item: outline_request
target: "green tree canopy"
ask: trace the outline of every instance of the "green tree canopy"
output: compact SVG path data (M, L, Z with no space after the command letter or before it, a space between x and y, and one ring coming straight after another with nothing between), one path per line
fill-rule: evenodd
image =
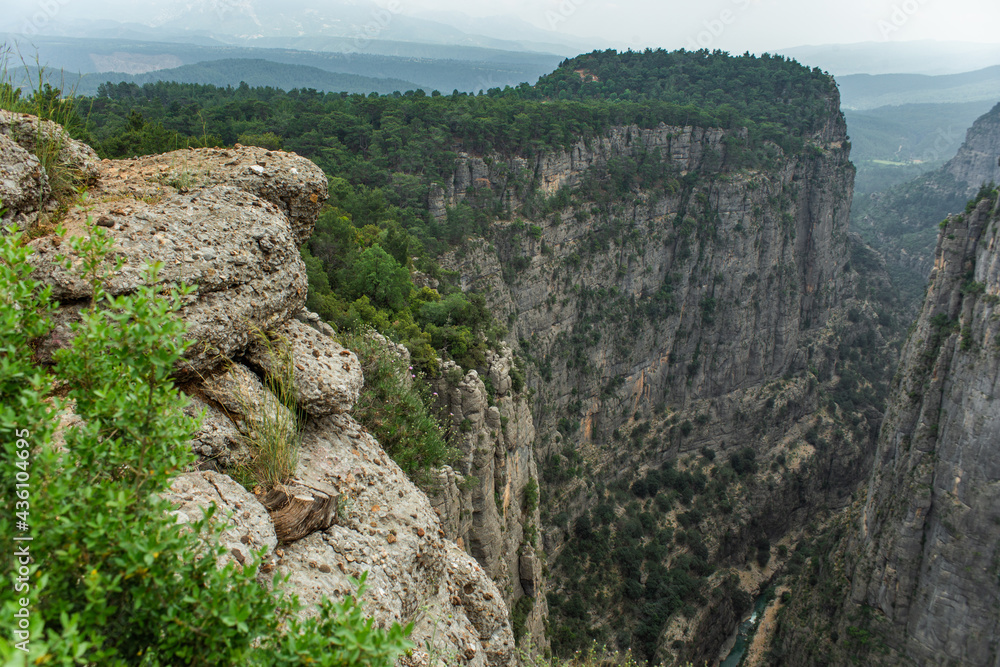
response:
M407 306L409 293L412 288L409 272L390 255L378 245L374 245L362 251L354 265L349 284L356 296L366 295L377 305L396 310L402 310Z

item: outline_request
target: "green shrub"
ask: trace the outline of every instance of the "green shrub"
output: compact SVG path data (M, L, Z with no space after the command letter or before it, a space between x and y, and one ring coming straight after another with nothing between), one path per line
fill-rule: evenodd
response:
M378 306L397 311L407 307L409 294L412 289L409 272L377 244L364 250L355 263L352 277L349 286L355 296L367 296Z
M526 621L532 610L534 605L534 597L523 596L516 601L511 612L511 621L515 639L519 645L524 636L526 627Z
M757 469L756 457L756 453L751 447L744 447L737 452L731 453L729 457L730 464L734 471L741 477L745 475L755 473Z
M512 386L512 390L515 394L521 392L525 385L525 373L518 359L515 359L514 363L509 371L509 375L511 379Z
M537 507L538 497L538 484L535 478L533 477L529 479L524 488L524 510L526 514L531 515Z
M529 521L524 528L524 537L523 542L534 547L537 545L537 529L532 522Z
M342 337L341 343L357 352L363 368L365 383L352 414L363 425L372 433L397 464L412 477L428 470L454 461L458 452L447 444L442 427L430 414L431 396L421 396L415 384L409 385L402 380L411 372L399 357L388 353L373 337L362 334L350 334Z
M261 147L270 150L281 150L283 145L281 137L270 131L262 133L244 133L239 135L237 139L238 143L245 145Z
M323 604L319 618L299 620L300 603L255 582L259 556L239 568L233 561L220 570L215 563L222 554L212 510L199 522L180 527L171 513L173 506L161 497L175 475L193 462L189 441L198 424L182 412L185 401L170 376L187 346L184 323L174 317L188 289L141 287L128 296L110 297L103 290L109 242L100 229L72 241L94 290L91 306L83 311L70 348L58 352L52 371L32 366L32 342L50 329L51 295L32 280L20 233L0 236L0 390L0 431L3 469L24 471L23 519L32 528L26 590L3 586L0 603L5 618L13 618L22 598L29 600L30 664L77 665L207 666L389 665L410 646L407 628L375 629L354 597ZM65 447L53 446L58 411L71 404L82 424L65 430ZM24 658L9 632L0 637L0 663L7 665ZM0 481L5 498L15 497L15 475L4 475ZM13 582L15 561L7 558L0 567L0 576ZM0 516L0 534L10 537L15 529L10 515ZM156 268L146 274L147 285L155 282Z

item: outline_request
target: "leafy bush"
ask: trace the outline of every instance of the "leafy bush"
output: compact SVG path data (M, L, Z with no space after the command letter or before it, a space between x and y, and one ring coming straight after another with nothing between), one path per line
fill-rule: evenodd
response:
M256 146L272 150L282 150L282 138L271 131L262 133L244 133L239 135L237 139L238 143L245 145Z
M524 503L523 507L526 514L531 515L537 507L538 499L538 484L535 478L533 477L529 479L524 488Z
M745 447L737 452L730 454L729 459L730 464L734 471L740 476L756 473L757 468L756 457L756 453L751 447Z
M374 245L361 252L352 269L349 287L356 297L367 296L378 306L397 311L406 307L409 293L412 288L408 271L389 254L378 245Z
M356 420L369 429L386 451L406 473L412 477L422 472L454 461L458 451L448 445L443 429L430 413L430 396L422 396L413 384L404 382L403 378L413 374L400 358L387 352L373 337L362 333L343 336L341 343L355 351L361 361L365 378L364 386L352 413Z
M24 521L33 527L25 589L3 586L0 603L4 616L12 619L22 597L29 600L29 660L34 664L87 665L197 666L390 665L408 647L408 628L375 629L354 597L323 604L319 617L301 621L298 601L260 586L255 578L259 557L239 568L232 560L221 570L215 562L223 553L211 512L195 525L179 526L171 513L172 505L160 497L176 474L194 460L188 443L198 423L181 412L185 401L170 376L187 346L185 327L174 315L188 289L141 287L128 296L109 297L101 285L108 269L103 260L109 244L100 229L70 242L82 257L94 290L91 306L82 312L71 347L56 354L55 368L45 370L32 366L32 342L50 329L51 293L32 281L21 234L0 235L0 445L5 470L22 469ZM70 406L83 422L64 431L65 445L54 445L59 412ZM10 665L20 653L8 632L0 637L0 661ZM0 481L5 497L15 497L15 475L4 475ZM0 573L7 582L15 580L14 559L4 559ZM10 538L15 528L8 513L0 517L0 533ZM156 268L148 271L146 284L155 282Z
M511 622L516 643L520 645L525 633L527 619L534 606L534 598L526 596L522 596L515 603L511 612Z
M395 212L387 210L383 195L363 188L353 188L342 179L333 178L330 186L332 201L348 209L329 208L320 215L311 239L301 250L309 282L308 307L342 331L358 332L370 327L405 344L416 367L429 374L437 371L437 356L453 359L467 368L484 367L487 347L496 344L501 335L483 297L477 294L464 294L455 287L441 284L442 293L425 286L417 290L411 281L410 270L415 263L427 274L440 274L440 268L426 256L421 242L394 221L383 221L381 217Z

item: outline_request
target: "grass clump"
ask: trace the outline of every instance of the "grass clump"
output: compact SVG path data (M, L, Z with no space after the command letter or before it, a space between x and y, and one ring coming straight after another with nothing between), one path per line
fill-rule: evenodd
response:
M300 450L302 413L297 404L297 392L294 375L294 365L288 341L280 337L271 339L263 331L256 331L257 344L267 359L263 386L257 386L254 376L248 373L243 377L238 373L232 374L238 385L236 396L243 418L243 439L250 456L237 464L234 477L249 490L258 485L268 489L286 481L294 475Z
M356 420L369 430L398 465L412 478L440 466L455 462L459 452L448 444L443 428L433 416L430 408L433 397L426 388L418 389L416 383L408 382L415 373L397 356L388 353L372 335L359 333L345 335L340 342L357 353L363 367L365 383L352 414Z

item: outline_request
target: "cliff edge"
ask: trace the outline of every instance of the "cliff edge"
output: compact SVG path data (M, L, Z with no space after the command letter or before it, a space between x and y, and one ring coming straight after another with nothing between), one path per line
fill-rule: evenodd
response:
M996 190L985 192L960 215L950 216L941 227L927 294L904 347L877 442L874 465L868 484L839 524L815 545L801 576L792 587L791 605L779 615L779 628L769 665L996 665L1000 649L1000 448L1000 212Z
M30 230L34 276L50 286L59 304L55 330L38 345L37 358L42 364L70 340L70 327L90 299L90 288L55 261L63 253L74 265L81 262L51 229L57 217L68 235L87 234L92 223L104 228L113 242L111 256L122 262L106 286L112 296L135 290L149 261L163 263L158 280L164 285L182 282L194 287L180 312L195 343L177 372L196 412L204 414L203 425L191 445L201 458L198 470L179 475L171 490L180 524L195 520L210 503L219 505L229 526L225 538L230 557L244 566L261 546L268 548L258 579L267 586L275 572L289 577L289 590L311 605L352 592L351 578L369 572L364 605L379 625L415 623L412 639L418 647L402 663L429 664L444 660L470 665L513 665L514 639L504 598L480 565L445 536L444 526L429 502L350 413L364 379L356 354L338 345L331 329L305 310L306 272L297 247L309 236L327 193L326 177L318 167L297 155L251 147L191 150L122 161L99 160L92 150L63 136L67 166L87 182L87 197L63 212L52 199L48 176L31 154L30 138L60 129L27 115L0 114L0 195L8 209L6 221ZM304 415L299 462L293 478L275 488L246 491L226 474L232 464L249 456L245 438L261 421L287 410L270 390L275 369L262 338L282 342L290 352L299 411Z

